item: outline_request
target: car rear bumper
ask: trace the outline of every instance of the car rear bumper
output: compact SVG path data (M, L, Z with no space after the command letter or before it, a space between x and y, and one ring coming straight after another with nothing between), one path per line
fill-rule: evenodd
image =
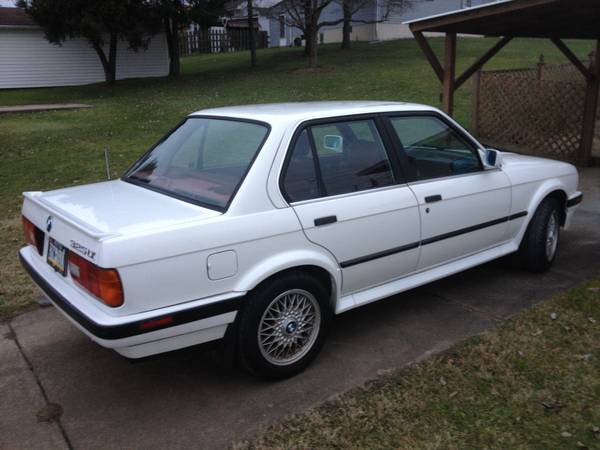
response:
M86 301L86 312L77 305L83 306L82 295L79 290L67 283L62 276L56 273L28 246L21 249L19 255L22 265L43 293L73 324L94 341L103 346L112 349L129 358L138 358L216 340L224 337L228 325L234 321L244 293L234 293L124 317L109 316L98 308L90 308Z

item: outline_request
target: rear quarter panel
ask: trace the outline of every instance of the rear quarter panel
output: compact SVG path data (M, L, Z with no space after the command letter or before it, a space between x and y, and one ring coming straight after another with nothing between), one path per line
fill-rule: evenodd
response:
M336 277L336 267L332 257L321 248L308 242L301 230L298 220L291 208L286 208L241 216L229 217L225 215L216 220L154 234L106 241L104 251L105 257L112 267L117 267L123 282L125 293L125 304L112 312L119 315L131 314L231 292L246 292L271 275L287 268L306 264L317 265L326 269L332 276ZM235 268L233 275L220 279L211 279L208 274L207 260L211 254L229 251L235 252Z

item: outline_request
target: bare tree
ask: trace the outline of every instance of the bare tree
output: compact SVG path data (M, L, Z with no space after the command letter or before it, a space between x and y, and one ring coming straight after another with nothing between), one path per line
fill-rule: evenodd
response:
M284 0L276 10L276 14L284 14L286 18L286 23L301 30L305 38L305 52L308 57L308 66L312 68L316 67L318 63L318 35L321 28L328 26L335 26L343 23L344 41L343 48L350 48L350 27L353 22L364 23L375 23L385 21L391 13L407 7L412 3L419 0ZM382 7L382 11L378 18L371 20L354 20L353 16L359 11L369 6L378 8ZM334 2L342 5L343 13L340 18L329 20L321 20L321 14L328 6Z
M343 15L342 40L341 49L351 49L351 32L353 23L368 24L385 22L392 13L399 14L410 8L415 3L423 0L333 0L341 4ZM362 10L374 6L376 9L376 18L366 20L354 19L355 14Z
M308 57L308 66L312 68L316 67L318 62L318 35L319 29L334 22L320 21L321 14L324 9L335 0L284 0L277 9L277 14L284 14L286 18L286 23L296 28L300 29L304 36L306 44L305 51ZM339 21L335 21L335 25L341 23L341 18Z

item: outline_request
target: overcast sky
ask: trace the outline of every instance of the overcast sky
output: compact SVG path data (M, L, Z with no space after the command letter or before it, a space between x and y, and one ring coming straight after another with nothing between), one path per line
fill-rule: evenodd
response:
M0 0L0 6L14 6L16 2L16 0Z

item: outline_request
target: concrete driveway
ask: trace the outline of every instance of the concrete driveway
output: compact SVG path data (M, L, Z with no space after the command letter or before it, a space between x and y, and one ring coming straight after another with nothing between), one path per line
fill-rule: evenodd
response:
M265 383L232 369L227 356L217 352L192 349L137 363L132 363L92 343L50 307L22 315L0 327L0 447L8 449L31 448L74 448L79 449L130 448L222 448L289 414L305 410L362 383L388 369L397 368L445 349L460 340L495 325L511 315L600 272L600 169L587 169L582 174L584 202L577 213L571 230L563 234L557 261L552 271L543 275L532 275L508 268L500 262L495 262L339 316L320 357L306 372L296 378L276 383Z

